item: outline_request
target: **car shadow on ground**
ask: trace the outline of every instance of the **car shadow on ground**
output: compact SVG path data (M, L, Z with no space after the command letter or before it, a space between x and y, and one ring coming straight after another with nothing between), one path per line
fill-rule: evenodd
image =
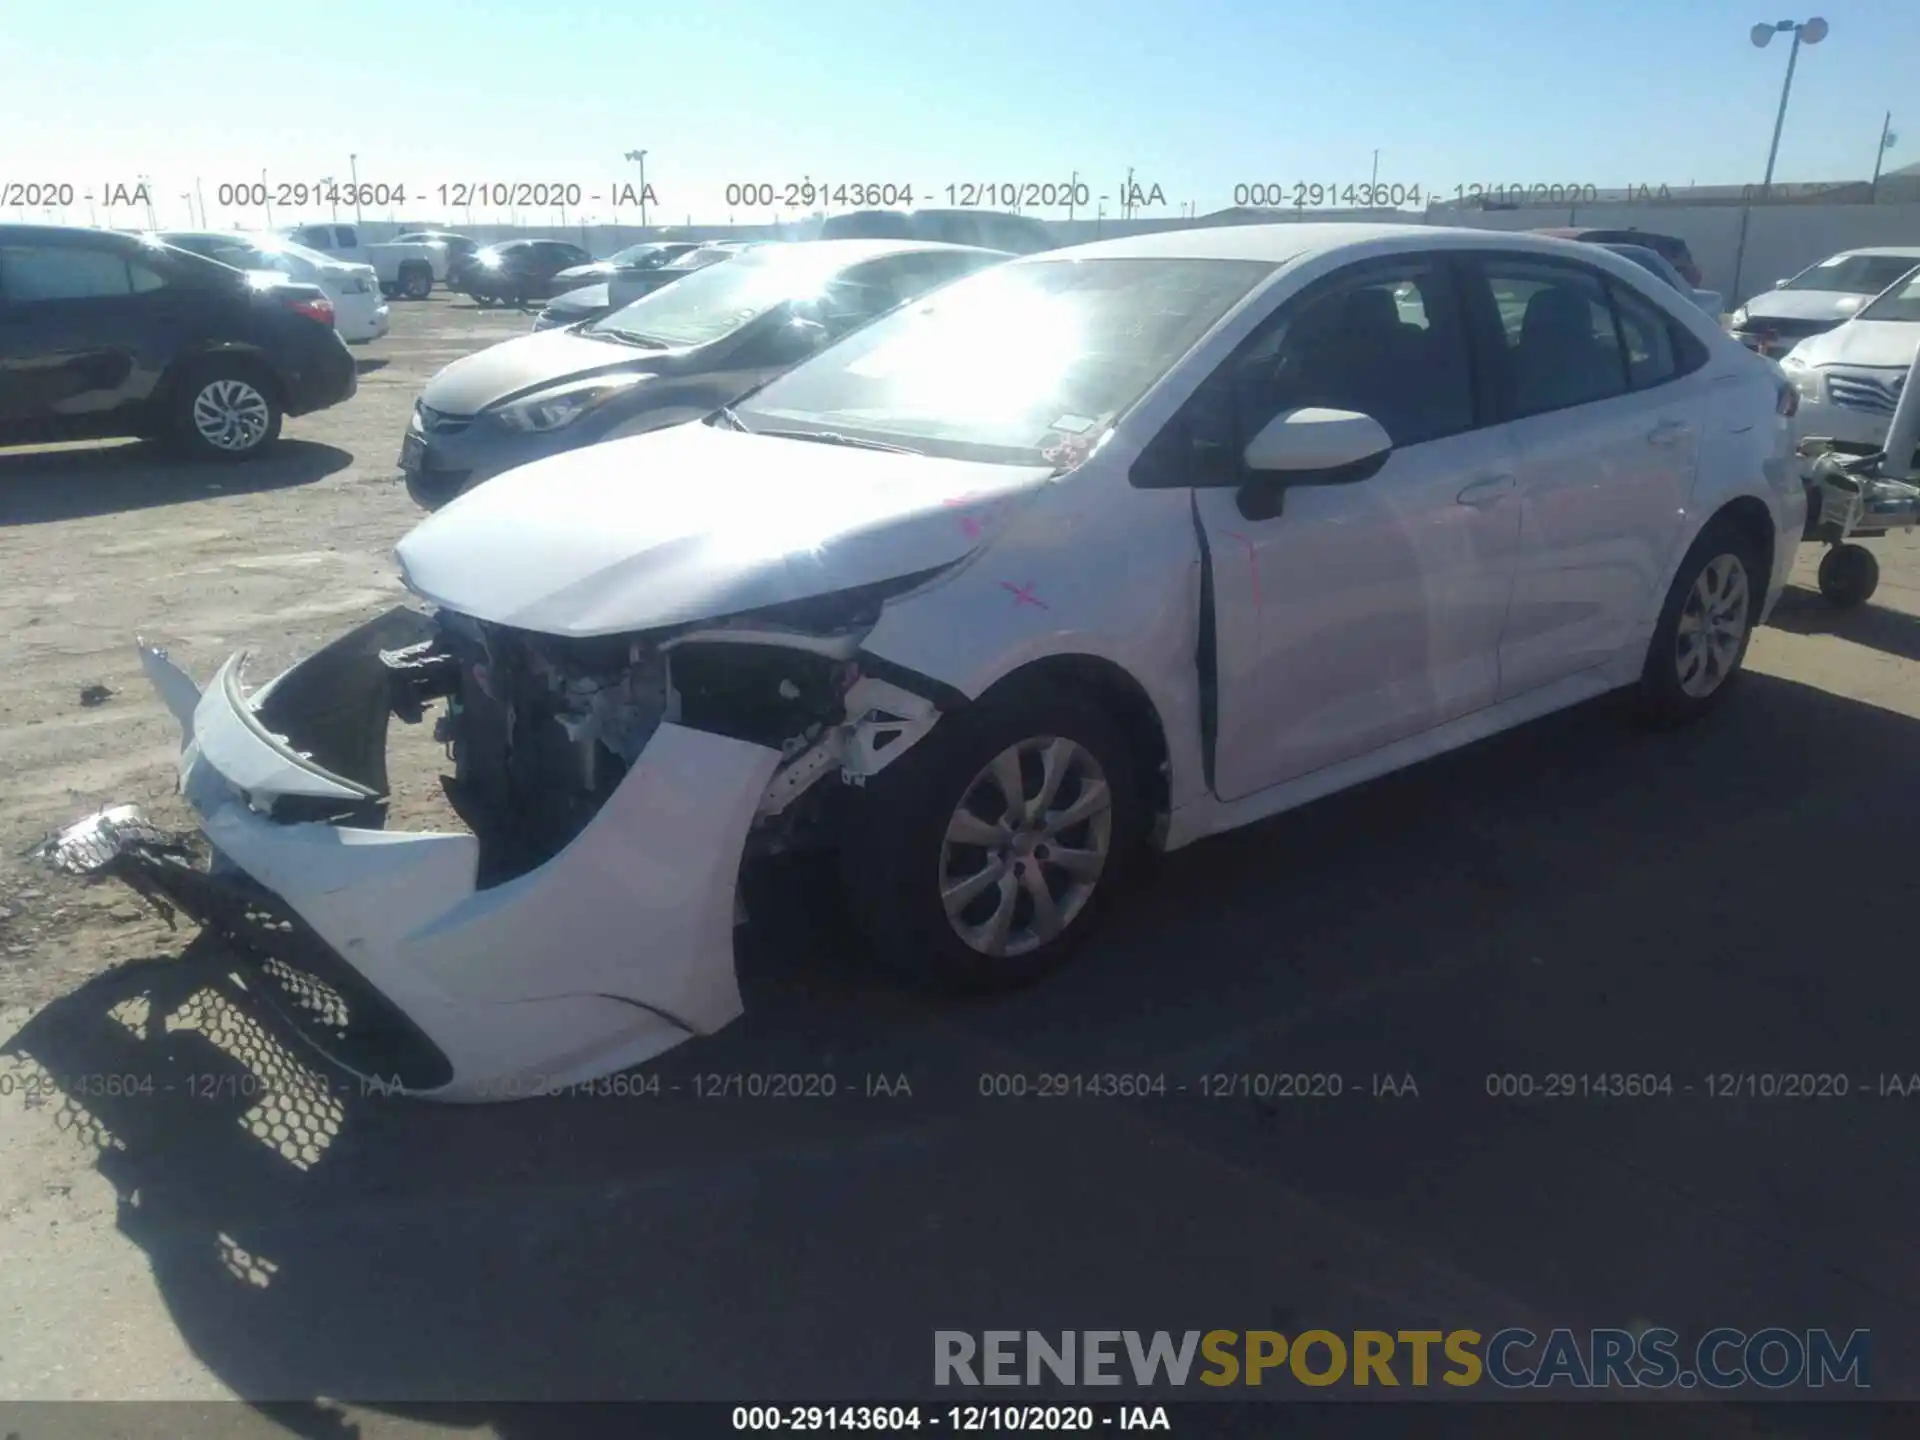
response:
M356 374L363 375L375 372L385 368L392 363L390 359L381 357L355 357Z
M29 451L0 451L0 525L39 524L124 512L221 496L289 488L316 482L353 464L353 455L332 445L285 438L259 458L230 464L181 459L156 442L104 443L83 448Z
M1920 661L1920 617L1870 603L1850 609L1838 608L1811 591L1789 586L1782 594L1768 625L1802 635L1819 636L1830 635L1903 659Z
M1524 1110L1484 1098L1488 1071L1842 1068L1910 1054L1920 975L1880 938L1904 932L1911 890L1871 882L1920 846L1920 724L1894 713L1757 673L1708 723L1667 735L1624 725L1617 697L1589 705L1167 858L1099 942L1043 986L989 1003L931 1003L865 966L806 866L761 894L739 950L745 1017L628 1075L627 1092L451 1108L372 1095L313 1056L251 994L214 941L108 972L40 1011L6 1047L24 1076L51 1077L56 1123L90 1144L184 1340L221 1382L256 1400L457 1400L464 1422L527 1438L552 1426L504 1402L557 1399L879 1399L926 1393L934 1328L1359 1324L1488 1326L1495 1296L1521 1296L1558 1324L1873 1325L1879 1394L1909 1393L1919 1283L1903 1221L1883 1203L1920 1182L1898 1109L1708 1107L1680 1101ZM1212 1072L1345 1073L1349 1099L1318 1108L1244 1099L1018 1101L990 1096L989 1077L1157 1073L1182 1086ZM1391 1105L1357 1098L1367 1072L1418 1075L1426 1098ZM768 1077L836 1076L833 1095L774 1094ZM319 1407L283 1422L317 1436L338 1428Z

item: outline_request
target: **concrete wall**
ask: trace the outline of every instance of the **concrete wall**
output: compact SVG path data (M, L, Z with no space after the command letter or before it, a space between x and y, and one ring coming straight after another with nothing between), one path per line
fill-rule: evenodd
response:
M1920 203L1908 204L1848 205L1700 206L1635 204L1507 211L1457 211L1295 212L1278 219L1312 221L1369 220L1468 226L1482 229L1515 230L1572 225L1635 228L1669 234L1686 240L1704 275L1706 288L1720 291L1731 307L1836 251L1872 245L1920 245ZM600 256L647 238L723 239L804 238L806 222L784 226L680 226L643 231L638 226L447 226L486 242L533 234L567 239ZM1150 219L1049 221L1063 244L1208 224L1207 217ZM1736 285L1735 264L1743 213L1750 217L1744 258ZM364 228L376 238L388 238L400 228L390 223L369 221Z

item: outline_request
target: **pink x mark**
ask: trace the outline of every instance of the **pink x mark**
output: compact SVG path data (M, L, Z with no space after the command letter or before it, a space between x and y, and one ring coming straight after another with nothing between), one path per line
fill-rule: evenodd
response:
M1051 608L1034 594L1034 582L1029 582L1023 586L1017 586L1010 582L1002 581L1000 586L1014 594L1016 610L1021 604L1031 604L1042 610Z
M971 514L959 516L959 524L963 534L970 538L978 538L982 532L981 520ZM978 492L969 492L968 494L948 499L942 502L945 507L954 508L974 502L985 497Z

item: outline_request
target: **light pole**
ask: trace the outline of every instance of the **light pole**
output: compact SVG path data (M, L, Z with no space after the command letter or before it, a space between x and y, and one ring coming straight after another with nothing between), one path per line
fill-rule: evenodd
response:
M330 196L331 219L337 222L338 216L337 193L337 184L334 176L323 177L321 182Z
M270 232L273 228L273 213L271 197L271 191L267 185L267 171L263 167L262 174L262 190L266 208L267 226Z
M357 154L350 154L350 172L355 213L356 225L363 223L361 211L361 198L357 176Z
M1879 144L1876 153L1876 158L1871 185L1871 194L1872 202L1877 204L1878 184L1886 151L1896 145L1898 137L1890 130L1891 112L1887 111L1885 115Z
M639 179L639 201L641 209L641 227L644 232L648 225L645 167L645 158L649 152L645 149L634 149L625 152L624 158L637 164Z
M139 178L142 191L146 197L145 204L149 225L149 230L158 230L151 190L151 177L143 174Z
M195 177L195 193L198 204L201 229L208 228L207 215L201 177Z
M1792 32L1793 39L1777 112L1762 188L1762 200L1766 199L1769 194L1799 49L1803 43L1811 45L1820 43L1829 33L1829 23L1817 16L1803 22L1785 21L1755 24L1750 31L1750 42L1757 48L1767 48L1776 33ZM1743 207L1741 228L1736 253L1732 300L1736 305L1741 301L1740 287L1751 208L1750 204Z

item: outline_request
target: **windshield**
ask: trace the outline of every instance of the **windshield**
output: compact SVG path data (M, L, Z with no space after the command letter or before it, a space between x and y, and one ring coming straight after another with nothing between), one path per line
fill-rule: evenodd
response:
M650 264L658 265L664 256L663 248L656 242L649 242L628 247L612 254L605 263L617 266L633 267Z
M1866 295L1877 295L1892 285L1916 265L1916 258L1912 257L1855 254L1837 256L1824 261L1790 280L1781 288L1789 290L1814 290Z
M798 249L736 255L728 265L706 264L697 271L630 304L588 327L588 333L612 333L677 348L705 345L729 336L787 301L825 296L832 278L847 265L842 255L824 256Z
M1634 245L1608 245L1610 250L1655 275L1670 286L1677 287L1680 281L1677 271L1656 252Z
M777 380L736 409L740 422L751 430L814 429L943 456L1025 464L1043 463L1043 451L1066 442L1084 452L1221 318L1274 268L1266 262L1180 259L1032 260L986 270L880 320Z
M1920 267L1907 274L1904 283L1896 283L1878 298L1858 312L1857 318L1880 321L1920 322Z

